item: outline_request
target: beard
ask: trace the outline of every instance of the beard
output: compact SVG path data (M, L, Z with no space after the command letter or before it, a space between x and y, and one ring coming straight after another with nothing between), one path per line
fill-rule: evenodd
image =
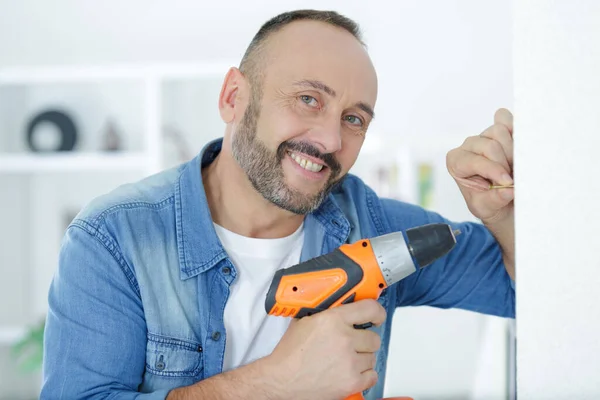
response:
M244 171L252 185L264 198L282 209L301 215L307 214L317 209L334 187L343 177L339 176L341 172L341 166L331 153L322 153L314 146L308 142L286 141L280 144L275 152L271 150L256 136L257 121L260 113L259 105L261 100L253 93L248 106L238 128L234 133L232 143L232 156ZM303 153L321 160L330 170L328 180L317 193L307 194L293 188L286 183L283 168L282 161L288 151Z

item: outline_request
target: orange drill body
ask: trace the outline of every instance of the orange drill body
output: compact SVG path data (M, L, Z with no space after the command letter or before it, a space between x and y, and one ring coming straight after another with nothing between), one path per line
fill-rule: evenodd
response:
M364 239L351 244L344 244L332 252L309 260L294 266L277 271L267 294L265 305L266 312L270 315L299 318L312 315L330 308L364 299L378 299L384 289L431 263L451 250L456 242L455 233L448 224L430 224L406 230L407 241L402 232L395 232L370 239ZM364 399L361 393L356 393L345 400L360 400ZM368 323L354 326L357 328L369 328L373 324Z
M274 303L267 312L271 315L297 317L307 315L349 302L365 299L377 299L387 286L369 240L365 239L352 244L344 244L334 252L317 258L287 269L285 275L281 273L281 280L277 282Z

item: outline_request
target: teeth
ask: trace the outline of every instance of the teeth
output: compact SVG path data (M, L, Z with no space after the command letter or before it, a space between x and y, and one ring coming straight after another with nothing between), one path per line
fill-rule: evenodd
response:
M317 164L305 159L304 159L293 153L289 153L292 159L302 167L307 170L314 172L318 172L322 170L323 166L324 165Z

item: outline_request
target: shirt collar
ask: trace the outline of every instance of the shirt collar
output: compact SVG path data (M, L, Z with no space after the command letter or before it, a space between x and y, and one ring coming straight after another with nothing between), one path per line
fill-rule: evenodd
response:
M222 138L209 142L196 157L183 165L180 176L175 188L176 226L181 279L188 279L208 270L228 256L220 241L215 230L210 212L202 179L201 168L207 166L217 157L222 147ZM341 243L345 243L350 231L350 224L340 208L336 203L333 195L329 194L318 209L306 216L305 232L315 222L322 226L326 235L331 235Z

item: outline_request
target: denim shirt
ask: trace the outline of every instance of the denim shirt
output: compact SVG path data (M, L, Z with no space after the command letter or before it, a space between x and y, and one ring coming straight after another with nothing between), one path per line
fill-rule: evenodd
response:
M220 138L206 145L197 157L180 166L120 187L88 204L71 223L62 242L58 266L49 291L49 309L45 328L42 399L164 399L172 388L190 385L222 372L226 335L223 318L230 287L236 281L236 270L215 233L202 181L201 168L212 162L220 151L222 142ZM364 393L367 400L382 398L385 380L398 378L385 375L392 317L396 307L425 305L443 308L458 308L505 317L515 317L514 287L505 269L498 244L483 225L474 223L451 223L454 228L462 230L456 246L448 255L384 290L379 300L388 312L387 322L376 329L383 342L377 356L378 384ZM449 222L437 214L413 205L379 197L357 177L349 175L314 212L305 216L305 237L301 261L332 251L343 244L428 223Z

